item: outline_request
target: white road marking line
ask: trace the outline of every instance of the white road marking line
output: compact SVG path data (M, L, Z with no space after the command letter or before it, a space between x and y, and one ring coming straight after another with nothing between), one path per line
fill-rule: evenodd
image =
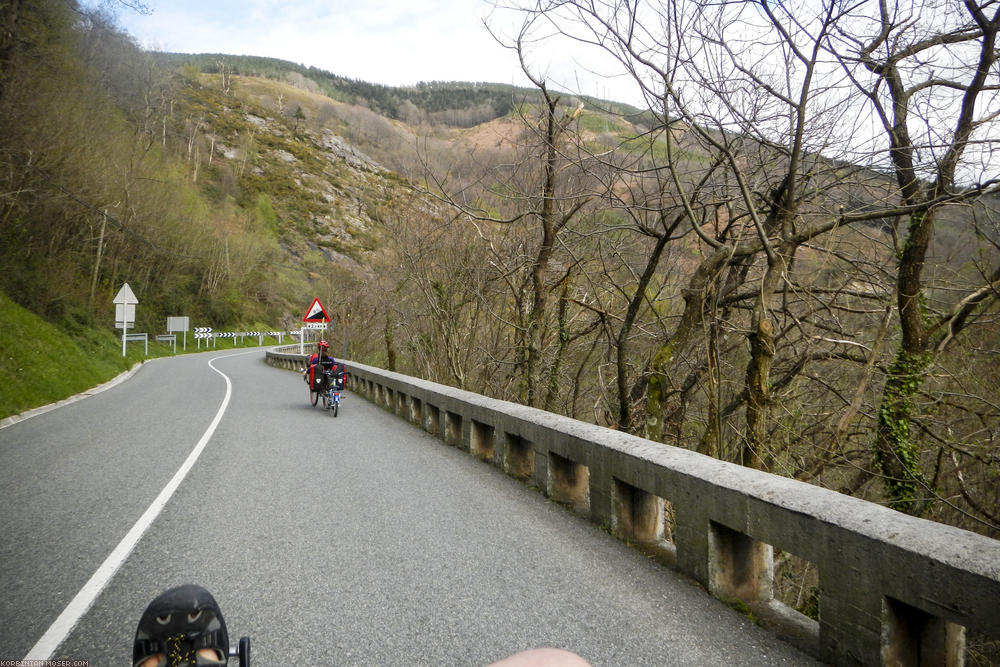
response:
M211 423L187 458L172 478L120 542L22 660L49 660L58 647L68 636L130 554L142 536L159 514L195 463L215 431L228 406L232 391L232 384L229 378L213 365L213 361L249 353L244 352L214 358L207 363L211 369L223 377L226 383L226 393L221 405Z

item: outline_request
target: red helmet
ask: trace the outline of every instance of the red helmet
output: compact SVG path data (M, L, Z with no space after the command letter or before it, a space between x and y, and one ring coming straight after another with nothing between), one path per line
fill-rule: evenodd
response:
M323 349L329 349L329 344L326 340L322 340L318 342L318 348Z

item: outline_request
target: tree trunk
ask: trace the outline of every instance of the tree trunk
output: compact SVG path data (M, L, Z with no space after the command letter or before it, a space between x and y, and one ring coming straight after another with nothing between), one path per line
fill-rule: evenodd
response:
M919 446L911 436L910 424L914 414L913 400L919 391L927 369L933 359L933 354L928 348L928 337L922 310L922 291L921 276L927 251L933 235L934 215L932 211L912 214L907 241L901 254L897 280L897 303L900 315L901 341L883 389L878 415L874 458L875 466L884 474L890 507L915 515L921 514L927 504L918 500L919 489L923 484L923 473Z
M391 313L387 310L385 319L385 323L383 332L387 358L386 365L387 370L396 372L396 353L394 345L393 319Z
M558 340L556 354L549 372L547 392L542 406L545 411L557 411L556 401L559 393L559 389L562 384L561 372L570 339L570 333L568 327L567 300L570 278L568 273L562 281L561 292L557 312L558 329L557 330Z
M714 458L723 458L720 449L722 441L721 435L720 388L718 337L718 321L712 321L709 326L707 346L706 364L707 391L708 395L706 420L707 424L697 449L698 452Z
M910 424L914 411L913 399L918 392L931 359L931 353L912 354L901 348L898 352L885 384L878 413L875 455L875 464L883 474L890 507L906 513L920 515L926 505L919 500L919 489L924 484L920 447L911 437Z
M562 128L556 117L558 98L551 98L543 87L542 91L547 102L545 141L544 181L542 185L541 210L539 214L542 238L537 255L531 269L532 300L525 335L524 365L520 391L520 401L526 405L535 406L538 391L545 317L547 309L547 293L545 278L554 249L556 234L555 185L558 156L556 150L556 142Z
M762 455L766 438L770 396L769 389L769 378L771 365L775 354L774 330L770 321L765 314L758 321L756 331L749 336L751 351L751 358L746 370L747 406L746 411L747 431L741 451L740 462L744 466L757 469L761 469Z
M647 389L646 413L644 437L661 443L669 431L667 425L673 425L675 432L679 428L683 410L671 410L669 399L671 392L671 373L673 365L687 357L696 333L700 331L705 315L705 307L716 276L721 268L733 257L734 248L722 246L702 262L684 291L685 308L680 321L673 334L659 349L651 361Z
M665 230L656 243L629 303L623 322L616 339L616 359L618 411L618 429L628 432L633 432L631 413L631 391L628 385L628 342L641 306L646 298L646 291L654 275L670 236L669 231Z

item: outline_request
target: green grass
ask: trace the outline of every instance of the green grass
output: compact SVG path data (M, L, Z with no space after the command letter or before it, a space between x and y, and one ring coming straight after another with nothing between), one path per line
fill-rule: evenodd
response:
M59 401L107 382L143 360L173 354L173 346L153 341L150 333L149 356L145 356L143 343L130 342L123 357L120 331L106 328L92 328L78 321L59 326L45 320L14 303L4 294L0 292L0 419ZM199 352L193 336L189 331L187 353ZM234 347L231 339L217 341L217 350ZM242 347L257 346L257 337L244 339ZM182 334L178 334L177 354L182 354ZM257 326L239 330L271 330L271 328ZM264 339L267 345L275 344L273 339Z
M76 328L77 334L73 335L42 319L11 301L6 295L0 293L0 387L0 418L20 413L39 406L61 400L109 380L141 360L142 351L133 344L126 357L122 357L120 339L116 339L114 333Z

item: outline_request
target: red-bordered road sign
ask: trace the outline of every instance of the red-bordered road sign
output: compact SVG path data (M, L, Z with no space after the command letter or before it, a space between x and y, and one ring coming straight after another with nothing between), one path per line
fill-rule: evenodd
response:
M314 299L302 320L304 322L320 322L327 323L331 321L318 297Z

